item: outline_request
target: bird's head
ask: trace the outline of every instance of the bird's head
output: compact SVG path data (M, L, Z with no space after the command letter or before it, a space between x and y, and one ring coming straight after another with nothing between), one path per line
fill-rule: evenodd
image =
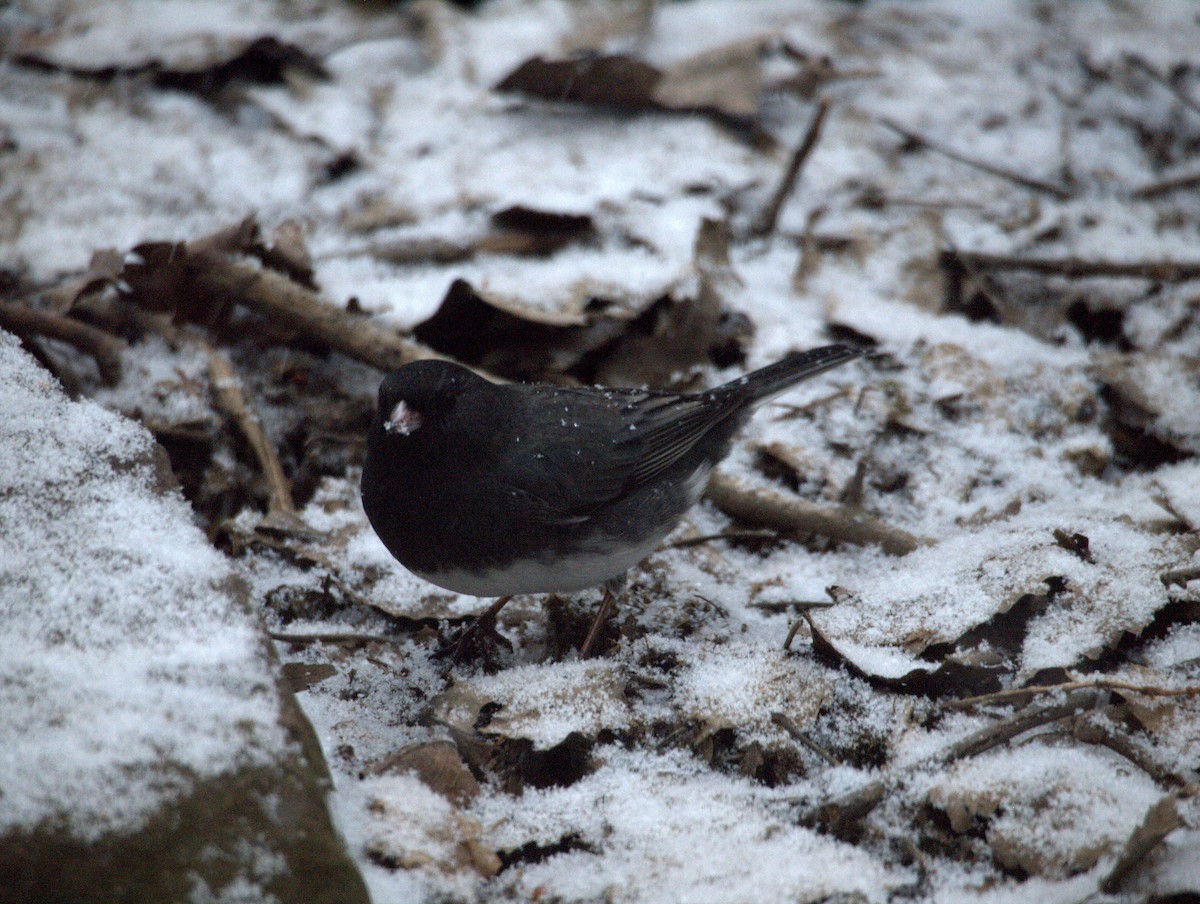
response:
M385 378L380 386L372 433L374 437L390 446L419 446L436 445L435 439L452 431L453 426L463 413L460 409L463 395L487 382L469 370L449 362L437 360L422 360L403 366Z

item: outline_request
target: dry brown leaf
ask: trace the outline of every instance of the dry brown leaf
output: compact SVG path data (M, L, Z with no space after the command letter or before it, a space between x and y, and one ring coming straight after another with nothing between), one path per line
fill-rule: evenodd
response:
M762 38L751 38L713 49L684 60L668 68L653 92L653 99L659 107L670 110L711 112L732 118L749 120L758 117L760 107Z
M479 794L480 786L461 758L455 745L447 741L434 741L409 745L366 770L370 774L375 775L413 771L424 784L458 806L466 806Z
M282 665L283 674L293 693L300 693L336 674L336 668L328 663L313 663L289 662Z
M695 242L694 265L701 278L696 298L663 298L634 321L587 377L593 382L610 385L661 387L671 385L679 375L686 375L695 366L716 361L727 365L743 359L742 346L750 334L749 321L724 309L724 294L740 282L729 262L730 233L726 224L705 218L701 224Z
M760 111L762 40L755 38L712 49L662 69L625 54L583 55L574 58L549 60L539 56L524 61L495 86L496 91L518 93L554 102L575 102L590 106L614 108L633 112L657 111L702 113L730 123L754 124Z
M458 279L452 284L437 311L413 330L414 337L433 348L458 360L510 378L531 379L569 371L587 354L620 336L632 314L610 305L605 305L553 311L523 305L513 300L485 296L464 280Z

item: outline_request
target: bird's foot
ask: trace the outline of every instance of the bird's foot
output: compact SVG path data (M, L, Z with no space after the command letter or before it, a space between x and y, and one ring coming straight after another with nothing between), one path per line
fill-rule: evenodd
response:
M586 659L591 657L594 648L603 628L615 609L615 594L610 586L606 583L599 609L579 652L580 659Z
M495 629L498 614L512 597L506 596L498 599L483 613L476 617L459 635L456 640L449 641L435 652L435 658L448 659L454 663L470 660L483 660L485 663L495 658L497 647L504 647L511 651L512 643Z

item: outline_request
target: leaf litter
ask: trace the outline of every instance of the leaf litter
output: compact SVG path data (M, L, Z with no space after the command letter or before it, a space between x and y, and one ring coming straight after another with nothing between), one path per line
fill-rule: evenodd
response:
M1200 132L1190 6L1053 8L692 2L671 6L498 2L469 13L436 3L353 14L251 3L175 4L170 23L137 2L20 19L26 62L5 71L5 269L13 302L120 337L121 373L101 374L94 347L27 326L17 332L45 368L155 432L203 528L245 578L332 759L335 815L378 900L614 897L621 900L861 899L1075 901L1099 891L1123 901L1195 890L1197 728L1197 455L1200 334L1190 253L1194 187L1172 187ZM434 653L482 604L430 588L395 565L366 526L357 503L357 470L380 370L442 353L502 377L693 387L837 337L865 342L879 354L755 419L724 468L734 487L693 511L669 544L636 570L595 662L574 660L596 594L514 600L476 662L450 667ZM218 347L275 453L298 520L272 519L262 451L217 406L208 353ZM765 536L739 530L764 499L816 503L829 520L778 519ZM284 50L272 75L246 61L268 39ZM865 542L843 529L855 520L880 526ZM1174 821L1159 803L1179 792Z

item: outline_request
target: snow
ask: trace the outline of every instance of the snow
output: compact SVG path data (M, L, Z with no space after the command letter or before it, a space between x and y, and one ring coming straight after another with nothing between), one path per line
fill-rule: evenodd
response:
M692 758L676 752L660 755L611 747L596 751L606 766L569 788L528 792L520 814L511 814L502 798L492 793L482 798L475 808L484 822L496 825L496 842L520 845L530 840L550 845L566 834L578 834L577 849L503 875L507 893L526 899L540 887L552 887L571 901L609 897L619 901L666 899L711 902L738 900L815 900L840 893L861 894L869 901L886 901L888 889L908 878L902 873L884 873L876 862L851 847L790 823L783 813L773 814L772 793L749 791L741 782L701 769Z
M274 676L263 655L259 631L231 593L232 568L193 524L182 497L153 493L152 440L145 430L87 400L72 404L8 334L0 335L0 448L0 711L0 785L3 789L0 830L56 825L84 842L112 831L133 832L164 803L187 791L195 780L254 764L273 762L288 745L280 723Z

